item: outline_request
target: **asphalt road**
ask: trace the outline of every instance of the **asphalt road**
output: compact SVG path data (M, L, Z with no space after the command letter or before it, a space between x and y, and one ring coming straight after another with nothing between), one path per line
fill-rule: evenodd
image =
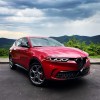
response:
M28 73L25 71L19 68L16 68L18 69L14 71L9 68L8 64L0 64L0 100L100 100L100 65L91 65L91 71L90 75L87 76L81 79L73 80L62 82L51 82L49 81L47 85L44 87L39 87L33 86L30 82L28 78Z

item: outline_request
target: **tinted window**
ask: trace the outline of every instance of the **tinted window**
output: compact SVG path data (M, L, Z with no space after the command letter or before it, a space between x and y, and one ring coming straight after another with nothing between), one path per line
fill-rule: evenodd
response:
M64 45L57 41L51 38L30 38L32 45L33 46L64 46Z
M22 39L20 39L16 41L16 46L21 46Z
M27 38L23 38L22 41L23 42L26 44L28 44L28 42Z

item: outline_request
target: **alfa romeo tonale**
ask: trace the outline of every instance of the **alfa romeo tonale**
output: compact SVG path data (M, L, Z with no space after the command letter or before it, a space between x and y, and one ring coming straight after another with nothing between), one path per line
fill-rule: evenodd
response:
M14 70L17 66L22 67L27 70L28 70L29 74L29 78L32 83L37 86L40 86L45 84L46 80L60 80L58 81L65 80L79 78L84 76L88 74L90 70L90 63L88 55L89 54L79 49L70 47L66 47L62 44L55 40L51 38L43 37L24 37L15 41L11 48L10 47L9 54L9 62L10 68Z

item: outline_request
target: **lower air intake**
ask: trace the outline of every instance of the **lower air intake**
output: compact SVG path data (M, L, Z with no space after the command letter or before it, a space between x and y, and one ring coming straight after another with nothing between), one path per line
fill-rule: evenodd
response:
M78 71L73 71L63 72L59 72L56 76L56 78L65 79L72 79L86 75L89 73L89 69L91 68L87 67L89 68L85 68L82 72Z

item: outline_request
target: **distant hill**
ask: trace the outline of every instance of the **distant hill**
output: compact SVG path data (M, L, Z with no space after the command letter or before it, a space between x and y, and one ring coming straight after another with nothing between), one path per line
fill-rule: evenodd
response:
M12 45L15 40L13 39L1 38L0 39L0 48L8 48Z
M85 41L88 45L90 42L96 43L100 43L100 35L90 37L88 36L80 36L78 35L68 36L64 35L66 36L54 37L50 37L55 39L62 43L67 42L69 41L67 40L69 40L73 37L74 37L79 40L81 41Z
M100 35L90 37L88 36L84 36L74 35L75 38L81 41L85 41L88 45L90 42L90 41L96 43L100 43ZM0 48L8 48L12 45L15 40L14 39L0 38ZM50 37L55 39L62 43L66 42L72 38L74 36L68 36L64 35L66 36L54 37Z

